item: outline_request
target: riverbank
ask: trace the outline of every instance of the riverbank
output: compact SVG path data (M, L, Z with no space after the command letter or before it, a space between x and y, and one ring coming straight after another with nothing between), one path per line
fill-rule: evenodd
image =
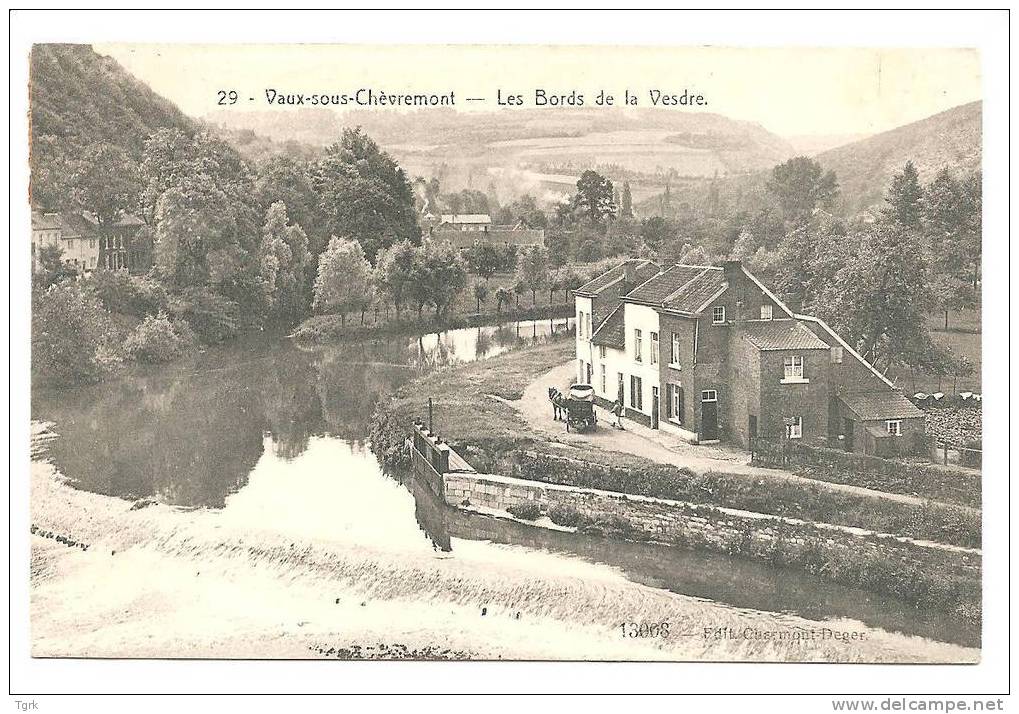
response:
M632 583L621 575L579 560L538 552L516 559L512 547L458 539L455 552L386 550L331 538L295 538L268 519L260 530L234 522L215 509L180 510L159 503L146 506L70 488L39 447L31 471L32 558L31 601L33 656L309 658L351 658L520 659L889 662L976 662L980 651L877 630L853 621L815 621L787 615L737 609ZM620 635L622 621L670 623L669 637L630 638Z
M377 336L417 335L427 332L440 332L448 330L493 325L514 321L570 318L574 315L574 307L571 303L501 311L466 314L455 314L440 318L433 316L419 318L415 316L372 321L363 324L348 317L346 321L338 315L317 315L304 320L289 336L303 344L319 344Z
M453 446L480 472L571 486L596 488L634 495L671 499L691 504L748 511L762 518L790 518L810 524L837 526L966 548L980 547L980 514L978 510L942 505L807 479L768 469L740 470L732 456L721 455L714 470L681 466L683 454L670 452L664 462L614 450L593 436L550 432L518 407L527 390L573 357L573 340L562 340L537 347L527 348L477 364L458 366L432 373L401 387L390 401L377 411L372 430L373 449L391 466L401 466L404 451L400 449L413 417L426 417L426 400L432 397L434 431ZM930 562L903 558L893 567L883 567L865 583L872 590L906 598L918 607L938 609L974 623L980 620L979 554L975 572L926 567ZM856 582L876 561L869 555L844 548L830 558L817 548L810 558L774 556L791 567L800 567L837 582ZM569 469L547 467L553 463L574 463ZM536 471L534 465L544 455L546 466ZM548 425L562 426L552 420L550 407L547 418ZM733 555L762 556L750 551ZM583 469L575 464L597 462Z

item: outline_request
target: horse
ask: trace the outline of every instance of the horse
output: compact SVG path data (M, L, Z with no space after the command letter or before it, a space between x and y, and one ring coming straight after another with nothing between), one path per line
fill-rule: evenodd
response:
M554 420L558 420L565 419L567 415L565 401L560 391L554 387L548 387L548 397L553 407L553 412Z

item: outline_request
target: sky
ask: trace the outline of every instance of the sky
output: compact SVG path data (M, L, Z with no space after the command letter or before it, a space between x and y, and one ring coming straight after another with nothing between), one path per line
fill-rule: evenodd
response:
M496 93L523 95L528 103L539 86L553 93L584 92L588 107L601 88L620 99L627 88L636 93L643 106L649 106L649 91L656 88L667 94L695 93L705 96L708 105L697 109L757 123L780 136L870 134L884 131L981 98L979 53L970 49L738 48L702 47L673 48L477 45L385 46L353 45L156 45L94 45L97 52L115 57L126 69L190 115L201 116L217 110L217 91L238 91L237 110L269 109L264 90L271 88L284 93L322 93L351 92L362 87L392 92L456 93L458 110L496 110ZM486 102L465 103L467 97L485 97Z

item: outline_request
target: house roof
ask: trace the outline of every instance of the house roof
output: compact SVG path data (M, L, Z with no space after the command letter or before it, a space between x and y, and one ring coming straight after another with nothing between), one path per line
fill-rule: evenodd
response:
M722 292L726 287L724 272L722 268L712 266L710 267L701 267L701 271L691 280L663 300L663 308L686 313L696 314L704 307L706 302Z
M625 337L624 314L623 306L619 304L608 316L595 331L592 337L592 344L618 349L625 349Z
M45 213L38 211L32 211L31 218L33 230L48 230L59 229L62 225L59 214L55 213Z
M654 276L628 293L625 297L629 300L660 305L665 299L678 291L691 281L700 275L707 268L696 266L674 265Z
M608 287L625 278L626 266L630 265L637 278L638 284L646 281L659 272L658 266L648 260L636 259L630 259L612 268L591 280L573 292L573 293L591 298Z
M876 392L866 392L837 395L840 401L863 421L923 417L923 412L899 392L890 389Z
M826 349L830 347L810 330L795 320L779 319L777 320L749 320L741 323L739 328L742 335L761 350L794 350Z
M467 224L492 224L491 217L487 214L442 214L440 223Z

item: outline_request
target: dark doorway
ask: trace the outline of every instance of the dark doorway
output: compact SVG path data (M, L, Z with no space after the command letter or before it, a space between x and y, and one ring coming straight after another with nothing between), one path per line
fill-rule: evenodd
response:
M844 433L844 449L850 452L854 450L854 423L851 419L847 418L844 421L844 425L843 429Z
M701 441L712 441L718 439L717 402L717 393L713 390L706 390L702 392L701 407Z
M652 389L652 402L651 425L651 429L659 429L659 422L660 400L659 387L655 386Z
M756 415L749 415L748 433L751 445L753 444L753 440L757 437L758 433L758 420Z

